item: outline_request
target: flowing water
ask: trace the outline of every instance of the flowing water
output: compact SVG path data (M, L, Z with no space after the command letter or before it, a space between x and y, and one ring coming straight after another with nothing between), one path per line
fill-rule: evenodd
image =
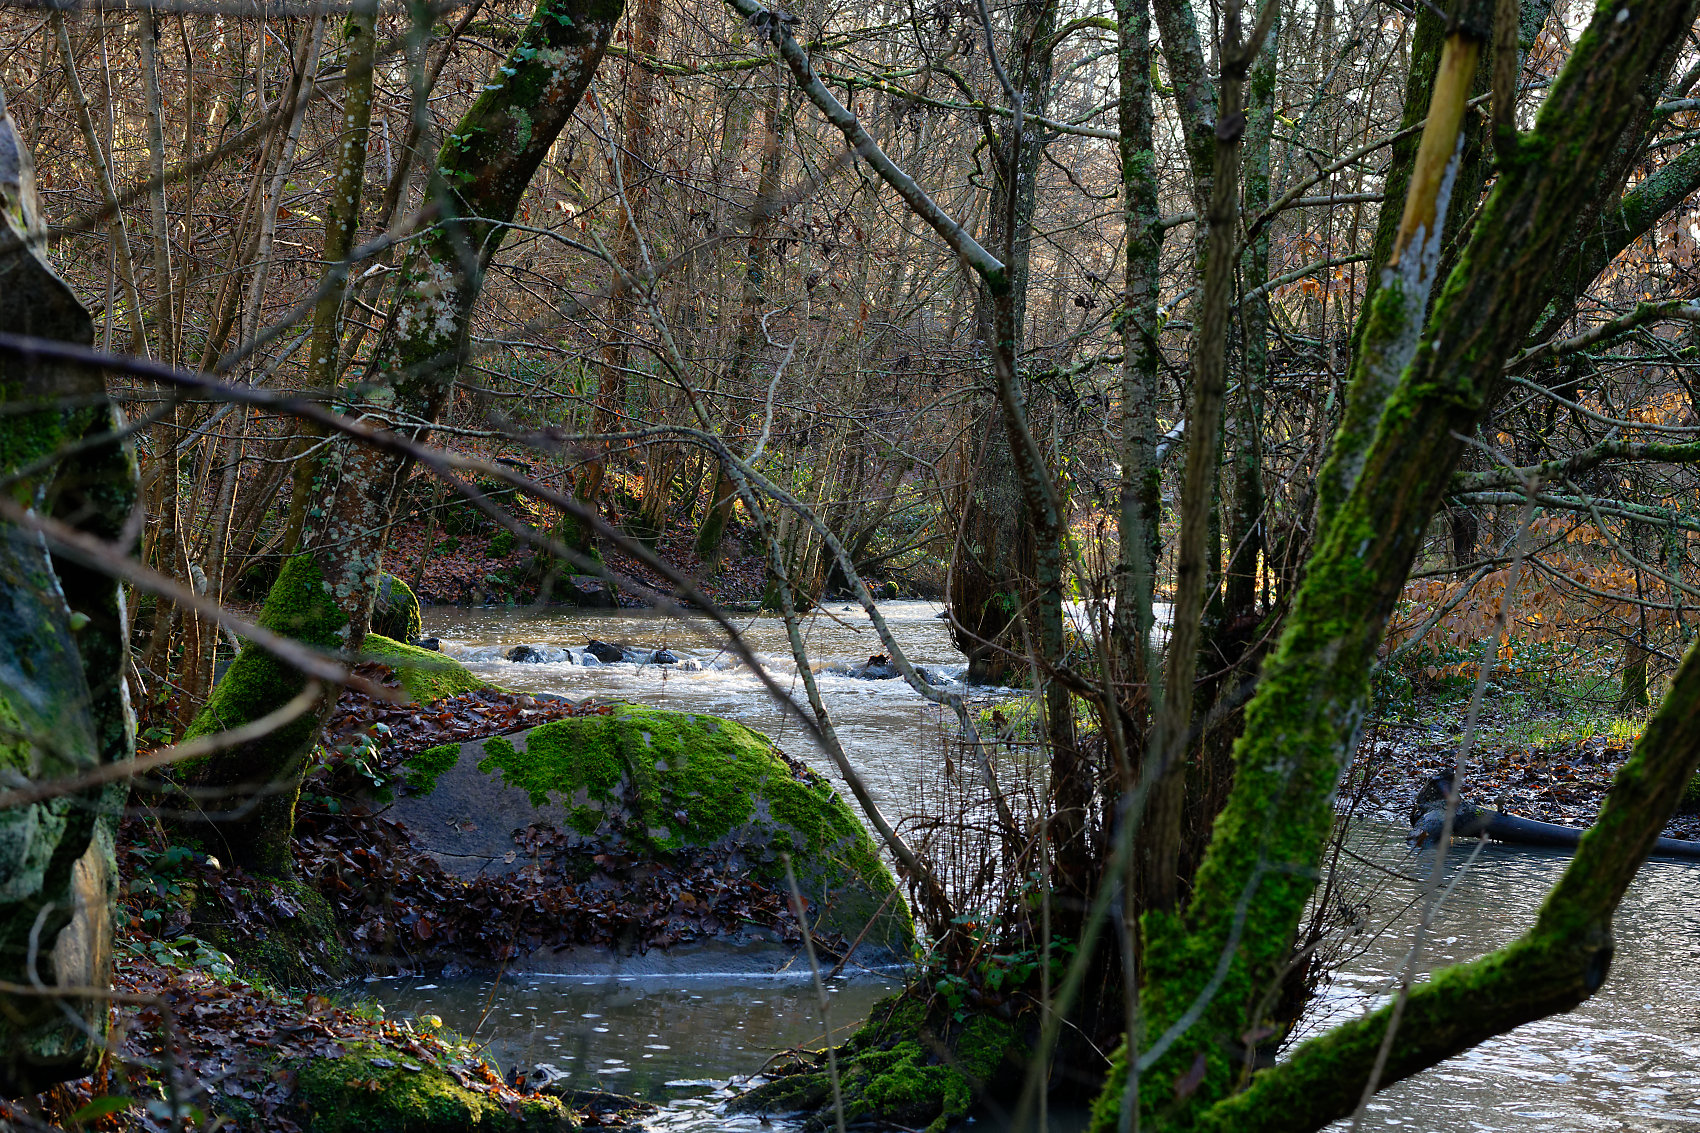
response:
M1379 1093L1367 1108L1364 1125L1449 1133L1456 1130L1700 1130L1700 863L1653 862L1644 867L1617 914L1617 955L1606 986L1574 1012L1529 1024ZM653 1125L685 1133L761 1128L757 1119L728 1117L717 1110L732 1077L756 1073L771 1054L793 1044L818 1042L824 1033L814 982L795 964L782 972L756 973L748 957L722 957L707 949L696 961L664 968L638 961L605 964L576 976L378 980L367 989L394 1012L441 1015L449 1026L482 1038L502 1065L550 1064L577 1085L639 1095L664 1105ZM633 614L430 610L426 628L478 672L510 688L580 697L590 695L730 716L764 731L835 780L831 767L728 649L716 628ZM898 680L866 681L849 675L849 668L883 651L863 614L835 609L807 623L821 687L845 744L883 806L901 814L942 758L941 712ZM1405 855L1402 827L1370 820L1358 831L1355 851L1383 867L1349 895L1370 928L1346 940L1346 957L1304 1023L1317 1031L1383 1002L1410 949L1426 863ZM1569 858L1547 851L1487 847L1469 864L1466 850L1451 853L1447 870L1457 881L1435 915L1417 972L1472 958L1513 940L1525 927ZM894 602L880 606L909 657L943 683L960 676L962 663L929 602ZM894 983L888 975L862 973L830 983L830 1027L842 1037ZM738 618L744 643L802 701L781 624L772 618ZM632 658L664 645L685 664L583 664L579 651L589 639L633 646ZM520 665L497 659L519 644L569 647L573 660Z

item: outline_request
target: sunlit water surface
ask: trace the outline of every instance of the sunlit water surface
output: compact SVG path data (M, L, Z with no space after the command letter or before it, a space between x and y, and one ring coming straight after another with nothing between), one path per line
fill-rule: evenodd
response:
M1618 912L1616 958L1607 984L1577 1011L1529 1024L1380 1093L1365 1111L1365 1127L1434 1131L1700 1130L1700 863L1652 862L1643 869ZM726 1116L718 1108L734 1078L758 1072L773 1053L796 1044L817 1044L825 1033L814 983L797 967L769 975L706 969L689 975L632 974L615 961L606 971L583 977L384 979L366 988L394 1012L441 1015L449 1026L480 1037L503 1066L548 1063L581 1085L641 1096L664 1105L653 1125L682 1132L759 1129L758 1119ZM730 716L762 730L836 781L836 773L745 665L715 669L733 656L716 627L640 615L440 609L426 611L426 628L478 672L510 688L580 697L591 695ZM901 814L918 778L937 774L944 737L941 712L899 681L862 681L840 671L883 651L863 614L835 609L808 622L809 647L844 744L883 805ZM1489 847L1465 871L1434 918L1418 971L1471 959L1512 940L1531 923L1540 901L1569 859L1558 853ZM1356 850L1403 877L1382 877L1368 896L1371 930L1353 939L1348 957L1305 1022L1318 1031L1382 1002L1410 948L1425 862L1405 856L1402 829L1372 823L1359 832ZM649 649L663 646L703 667L694 671L650 665L517 664L493 659L519 643L582 648L590 638ZM960 675L962 663L931 603L895 602L880 607L913 662L932 666L938 679ZM739 631L748 649L766 661L781 686L803 701L780 622L766 617L739 617ZM873 973L831 983L829 1021L841 1038L894 983ZM1457 872L1468 853L1453 851L1448 872Z

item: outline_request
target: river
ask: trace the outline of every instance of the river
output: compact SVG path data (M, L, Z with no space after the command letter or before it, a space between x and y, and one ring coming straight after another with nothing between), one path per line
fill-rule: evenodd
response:
M1437 1131L1700 1130L1700 863L1656 861L1644 867L1617 914L1617 953L1607 985L1576 1011L1527 1025L1380 1093L1368 1106L1364 1127ZM569 976L375 979L365 989L394 1013L440 1015L449 1026L483 1039L502 1066L548 1063L578 1085L635 1094L664 1106L653 1126L686 1133L761 1129L758 1119L727 1117L717 1107L733 1077L757 1072L770 1054L793 1044L818 1042L824 1032L814 984L798 966L772 975L751 973L748 959L708 951L684 965L635 960ZM635 613L431 609L425 630L488 678L517 690L610 698L730 716L758 728L835 780L832 768L744 666L733 666L717 630ZM864 614L835 608L808 621L808 643L839 733L883 808L898 816L924 804L944 756L941 712L897 680L863 681L842 671L883 651ZM1344 897L1367 913L1367 930L1348 939L1339 966L1304 1020L1313 1032L1383 1002L1411 947L1423 861L1407 857L1399 824L1372 818L1357 829L1352 848L1387 871L1361 870ZM1434 918L1418 971L1474 958L1518 936L1569 858L1545 851L1488 847L1474 859L1455 849L1447 865L1456 882ZM701 667L692 671L649 665L518 664L496 659L518 644L581 647L591 638L650 649L664 646ZM880 607L911 660L932 667L937 680L960 674L962 664L930 602L892 602ZM863 972L830 985L830 1025L842 1037L894 983L889 976ZM768 617L738 617L743 642L801 699L781 623Z

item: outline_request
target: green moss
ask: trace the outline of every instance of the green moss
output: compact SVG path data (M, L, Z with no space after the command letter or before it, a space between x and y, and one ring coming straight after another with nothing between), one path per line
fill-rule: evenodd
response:
M406 644L376 633L369 633L364 640L363 653L388 665L396 674L408 696L418 703L427 704L439 699L481 689L491 689L499 687L476 676L458 662L438 652Z
M26 774L34 773L33 760L33 747L20 719L7 696L0 692L0 766Z
M381 574L369 625L370 632L403 642L410 642L419 638L422 627L422 617L418 600L407 584L393 574Z
M488 1096L460 1085L446 1070L421 1063L400 1051L375 1043L352 1044L342 1058L309 1060L297 1064L297 1093L309 1133L462 1133L468 1131L499 1133L521 1129L564 1130L577 1128L570 1113L558 1099L543 1097L525 1100L516 1116Z
M710 845L735 836L751 859L753 876L771 886L785 886L783 854L791 854L806 895L836 890L825 924L854 937L884 906L890 930L873 936L894 942L908 939L913 931L894 882L864 828L826 780L800 777L778 754L768 738L733 720L620 705L607 715L579 717L541 725L525 735L523 749L507 736L486 740L479 769L527 792L535 806L554 801L567 809L568 824L581 833L624 837L648 853L667 853L688 845Z
M428 748L409 758L404 765L404 774L408 789L415 794L423 796L431 794L440 775L454 767L458 761L461 749L459 744L447 743Z
M201 787L242 792L256 782L271 784L244 818L220 825L220 841L237 864L264 875L287 878L291 869L289 843L304 756L310 749L319 728L319 713L309 711L266 735L217 754L180 764L177 771ZM243 648L184 735L187 740L239 727L285 705L306 686L304 674L251 643ZM305 553L287 560L268 596L258 622L265 628L326 652L340 649L347 618L332 599L316 561Z
M264 934L231 932L222 912L197 901L193 916L196 933L232 958L244 976L269 987L306 989L352 975L356 967L336 928L335 914L324 897L312 887L294 879L262 883L271 886L270 902L276 909L295 908L293 915L283 916L263 929Z
M937 1133L965 1117L981 1097L1005 1095L1021 1076L1001 1073L1008 1063L1019 1063L1022 1054L1015 1025L1007 1021L975 1015L958 1024L939 1000L929 1003L910 993L877 1002L867 1023L836 1052L846 1123L868 1121L911 1128L924 1127ZM833 1122L831 1084L824 1058L818 1065L776 1078L729 1103L734 1112L808 1112L807 1128L825 1128Z
M279 707L299 692L306 682L300 673L260 648L250 645L244 647L182 739L186 740L242 725ZM267 597L259 619L260 626L318 649L333 650L341 646L340 632L347 623L346 615L335 605L316 562L308 555L299 555L286 562ZM307 718L278 732L316 731L316 719Z

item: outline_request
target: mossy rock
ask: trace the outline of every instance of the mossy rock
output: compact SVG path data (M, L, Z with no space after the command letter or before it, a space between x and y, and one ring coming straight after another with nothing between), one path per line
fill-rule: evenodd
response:
M333 909L319 891L298 880L255 879L255 884L270 887L269 903L286 914L260 930L231 931L223 911L197 900L191 917L195 933L231 957L245 976L280 989L309 989L355 975L359 965L339 936Z
M394 575L386 573L381 575L370 620L370 631L403 642L410 642L419 638L422 627L422 617L419 602L407 584Z
M407 695L415 702L425 704L446 697L497 687L473 674L463 665L442 653L403 643L373 631L364 638L363 654L389 666L395 673Z
M297 1098L309 1133L506 1133L521 1130L560 1131L577 1129L573 1116L559 1099L543 1096L525 1099L516 1115L486 1095L462 1085L449 1071L417 1060L374 1042L350 1045L342 1058L308 1060L297 1065Z
M680 850L713 850L732 869L783 893L786 888L784 854L789 856L818 928L905 957L913 946L913 924L895 881L854 812L823 778L786 760L767 737L730 719L618 705L610 714L563 719L507 736L428 749L410 759L406 772L409 789L389 813L450 871L466 877L518 870L527 860L513 835L531 824L552 825L565 833L569 847L663 861Z
M970 1014L958 1021L941 1001L926 1002L911 992L883 999L872 1008L868 1022L836 1052L840 1091L846 1124L870 1122L938 1133L967 1116L977 1102L988 1097L1008 1098L1024 1079L1025 1049L1016 1023L984 1014ZM752 1089L727 1104L730 1111L753 1113L805 1113L805 1129L820 1130L834 1125L831 1079L823 1056L813 1065L805 1064Z

